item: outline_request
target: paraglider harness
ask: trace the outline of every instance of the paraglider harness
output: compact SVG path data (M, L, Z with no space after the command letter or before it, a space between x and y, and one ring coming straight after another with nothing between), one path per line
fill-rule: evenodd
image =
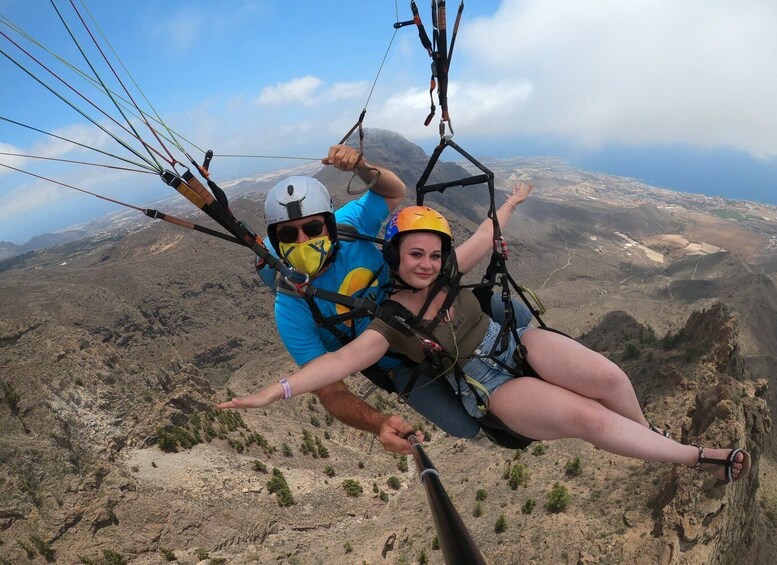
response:
M424 360L418 363L391 349L386 354L413 368L410 378L402 390L398 390L392 381L390 372L375 364L361 371L372 383L390 393L396 393L402 402L408 400L422 374L434 379L452 371L458 390L449 385L448 378L444 380L451 394L460 394L464 385L470 389L485 414L477 419L483 433L493 442L503 447L514 449L524 448L533 441L514 432L487 411L487 395L476 382L466 376L454 357L439 344L432 333L442 320L461 289L471 288L483 310L491 318L493 314L491 300L497 275L502 275L502 298L505 305L505 320L491 350L479 356L491 360L516 376L528 375L538 376L526 359L526 351L518 336L508 282L513 284L536 319L544 326L539 313L545 310L534 295L541 310L535 309L523 293L524 289L518 286L506 270L504 263L494 255L481 283L466 285L460 283L462 275L457 268L455 253L451 253L443 273L436 282L430 293L430 297L416 316L396 302L389 299L380 305L369 299L346 295L318 288L311 283L302 287L292 284L280 276L276 276L276 290L305 300L316 324L329 332L344 346L356 337L355 325L344 331L341 324L366 317L378 318L405 335L415 334L423 344ZM433 297L445 287L447 296L437 315L429 324L419 325ZM351 225L337 224L338 239L363 239L382 244L381 239L360 234ZM315 297L345 306L349 311L333 316L324 316L314 299ZM497 359L510 345L509 339L511 334L517 346L514 355L515 369ZM379 269L364 288L370 288L381 273Z
M493 294L492 286L488 281L467 285L461 284L462 273L458 271L454 252L451 252L441 275L431 288L427 299L416 315L396 301L388 300L381 305L380 319L406 336L414 335L419 339L424 357L422 361L415 363L411 376L403 390L397 394L402 398L407 398L413 391L421 374L433 379L452 374L455 389L447 377L443 380L453 393L460 397L465 386L470 391L483 414L477 419L483 433L493 442L503 447L518 449L526 448L533 440L520 435L510 429L488 410L489 402L488 393L480 383L466 375L462 367L463 360L446 350L435 337L434 332L441 322L446 319L453 304L462 289L471 289L485 314L493 319L491 298ZM540 377L527 361L525 346L521 344L516 325L510 293L505 296L508 311L490 350L477 352L475 356L482 359L487 359L515 377L526 376ZM446 296L436 315L427 321L423 317L435 296L445 290ZM516 346L513 352L513 367L500 360L501 355L509 349L511 335Z

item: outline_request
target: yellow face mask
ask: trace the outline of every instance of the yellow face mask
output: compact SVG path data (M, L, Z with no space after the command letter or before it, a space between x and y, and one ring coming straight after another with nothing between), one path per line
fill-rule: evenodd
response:
M328 236L322 236L300 243L279 243L279 249L282 260L297 270L308 275L315 275L321 270L332 249L332 243Z

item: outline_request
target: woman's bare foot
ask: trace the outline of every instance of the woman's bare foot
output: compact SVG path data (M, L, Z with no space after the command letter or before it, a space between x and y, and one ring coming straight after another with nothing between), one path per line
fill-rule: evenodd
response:
M747 452L740 449L708 449L698 446L699 452L698 462L695 467L698 470L710 473L720 480L727 482L735 481L744 477L750 469L750 456Z

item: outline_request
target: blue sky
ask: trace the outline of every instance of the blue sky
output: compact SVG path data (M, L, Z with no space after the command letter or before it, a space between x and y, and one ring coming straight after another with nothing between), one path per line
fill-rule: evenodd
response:
M574 0L471 0L466 3L451 69L449 101L456 142L476 156L557 155L581 166L640 178L662 187L777 203L777 36L777 3L770 1ZM394 33L393 22L410 18L409 2L389 0L321 2L278 0L139 0L135 2L73 0L99 38L101 30L148 100L171 128L202 148L224 153L319 157L350 128L363 108L389 43L394 40L367 108L365 126L392 129L431 152L438 138L436 123L426 129L422 123L428 111L429 60L412 26ZM113 209L97 199L0 167L0 240L21 243L39 233L58 230ZM125 156L125 150L8 60L0 55L0 116ZM110 101L8 27L9 21L81 70L89 70L48 0L0 0L0 32L12 37L109 114L118 116ZM0 154L0 164L11 165L139 206L172 194L155 176L79 165L60 165ZM119 163L67 143L0 121L0 152ZM0 48L113 131L117 128L0 35ZM211 168L216 179L223 180L301 162L272 160L216 158ZM68 0L54 1L112 90L120 88L92 48ZM417 2L427 29L431 29L428 1ZM448 2L450 26L459 3ZM148 106L130 83L130 90L145 110ZM138 129L144 139L151 139L147 129ZM100 27L89 21L85 5Z

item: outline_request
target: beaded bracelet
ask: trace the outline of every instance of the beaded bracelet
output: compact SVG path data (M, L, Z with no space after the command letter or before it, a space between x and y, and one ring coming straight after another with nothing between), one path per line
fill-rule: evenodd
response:
M283 389L284 394L283 398L284 400L289 399L292 397L292 392L291 387L287 379L283 378L278 381L281 385Z

